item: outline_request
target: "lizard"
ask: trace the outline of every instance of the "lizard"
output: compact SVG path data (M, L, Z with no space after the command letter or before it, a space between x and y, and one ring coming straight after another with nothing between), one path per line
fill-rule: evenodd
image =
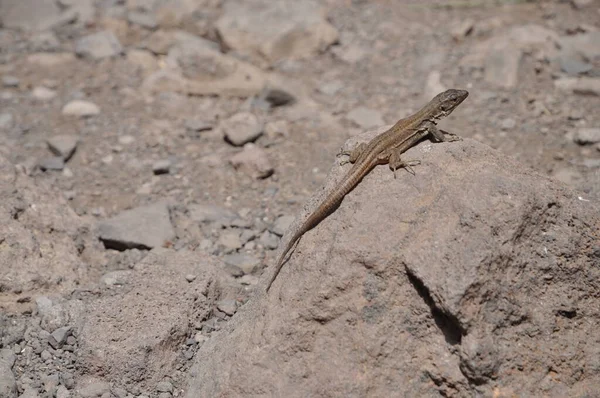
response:
M368 173L378 165L388 164L396 178L396 169L404 168L414 174L411 167L420 163L419 161L405 161L401 159L401 155L424 138L429 135L439 142L460 140L460 138L437 128L436 122L448 115L467 98L468 92L464 90L450 89L435 96L428 104L412 115L400 120L390 128L367 143L361 143L349 152L341 150L338 155L349 156L348 160L339 164L351 163L352 167L301 225L288 241L277 261L275 271L271 277L266 288L267 293L282 269L286 255L305 233L312 229L336 210L342 202L344 197L353 190Z

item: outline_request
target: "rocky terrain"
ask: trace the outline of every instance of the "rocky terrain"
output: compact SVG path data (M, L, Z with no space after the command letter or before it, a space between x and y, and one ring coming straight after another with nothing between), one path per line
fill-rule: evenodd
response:
M0 325L0 397L55 397L150 398L236 396L300 396L594 397L600 388L600 170L600 0L490 1L205 0L0 0ZM414 175L378 167L350 194L335 213L302 239L268 295L263 290L281 244L347 169L334 156L342 146L351 147L413 112L446 87L468 89L471 95L441 126L465 140L446 144L423 142L405 155L421 161Z

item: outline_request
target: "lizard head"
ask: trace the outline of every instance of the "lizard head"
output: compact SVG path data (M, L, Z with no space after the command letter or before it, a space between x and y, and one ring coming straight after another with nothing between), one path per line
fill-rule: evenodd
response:
M448 116L453 110L467 98L468 94L466 90L453 89L449 89L437 95L432 101L432 102L436 107L439 111L439 112L436 118L438 119L442 117Z

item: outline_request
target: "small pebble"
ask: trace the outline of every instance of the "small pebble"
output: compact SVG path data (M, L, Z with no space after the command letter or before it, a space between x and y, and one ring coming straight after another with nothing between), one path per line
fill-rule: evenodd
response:
M172 165L170 160L166 159L162 159L164 160L159 160L154 163L153 166L153 173L156 175L168 174Z
M236 300L221 300L216 303L217 309L230 316L234 315L237 310L237 304Z
M36 99L42 101L48 101L54 99L57 95L56 91L53 90L42 86L37 86L39 87L35 87L32 91L32 96Z
M288 216L284 215L279 217L278 218L270 229L270 231L277 235L281 237L290 226L295 219L295 217L293 216Z
M64 159L63 158L59 156L55 156L55 157L46 158L41 160L38 164L38 165L42 171L56 170L60 170L59 171L63 169L65 165Z
M572 139L579 145L588 145L593 144L600 143L600 128L579 128Z
M167 381L162 381L158 383L156 389L159 392L166 392L171 393L173 390L173 386L171 382Z
M8 113L0 113L0 129L5 129L7 130L13 127L14 123L14 120L12 114Z
M188 131L201 132L211 130L213 129L213 125L211 123L201 120L194 119L190 119L185 122L185 127Z
M501 123L501 129L504 130L509 130L513 129L516 125L516 121L514 119L510 118L505 118L507 119L503 119Z
M100 108L95 104L91 102L82 100L73 100L65 105L62 110L63 115L73 116L86 117L97 115L100 114Z
M17 88L20 84L20 80L17 78L13 76L3 76L2 79L2 85L7 88Z
M246 112L238 113L227 119L222 122L221 127L227 141L234 146L242 146L247 143L255 141L263 132L263 127L254 114Z
M52 359L52 355L49 351L45 350L43 350L40 355L43 361L47 361Z
M118 136L118 142L123 145L128 145L134 142L135 142L135 137L128 135Z

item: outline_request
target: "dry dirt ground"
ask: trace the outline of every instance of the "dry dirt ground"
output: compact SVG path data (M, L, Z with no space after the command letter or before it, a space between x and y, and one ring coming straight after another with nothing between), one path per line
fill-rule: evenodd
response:
M451 152L459 160L472 152L482 168L489 157L510 182L522 177L530 184L519 188L505 182L512 201L522 191L529 210L518 213L520 223L540 226L540 237L555 223L569 224L554 234L552 244L578 267L596 267L576 281L590 289L547 310L568 320L574 318L591 330L599 324L598 272L600 257L595 206L600 196L600 0L371 1L367 0L284 1L168 0L0 0L0 211L0 397L133 397L214 396L313 396L388 396L402 390L402 396L519 396L584 396L584 391L600 391L599 341L584 349L585 333L573 336L572 357L529 367L539 357L517 360L500 349L491 366L477 349L413 354L418 359L448 355L448 371L428 367L419 377L431 387L343 389L341 380L334 391L285 382L261 390L236 369L237 381L221 377L237 366L263 363L217 349L234 343L212 338L233 321L248 331L252 308L238 321L235 314L261 289L274 261L279 241L315 191L324 186L337 166L336 153L348 138L411 114L445 88L469 89L469 97L441 126L468 140L461 151L440 153L438 162ZM425 308L411 312L439 324L435 311L441 311L461 338L449 337L429 344L489 347L497 336L473 324L482 321L443 294L435 296L436 285L404 259L407 277ZM218 376L200 367L202 355L223 356ZM501 236L502 223L518 222L505 213L484 234ZM556 207L567 209L540 221L536 206ZM462 226L488 216L494 207L481 206ZM310 362L308 357L293 378L311 380ZM536 375L525 384L508 376L516 369ZM533 336L560 328L554 324L523 332ZM336 367L325 358L315 358L315 369ZM590 209L573 208L564 197L590 204ZM428 242L437 226L429 225L420 234ZM533 318L513 314L512 327ZM375 381L379 386L398 381L383 375ZM487 194L485 179L467 163ZM418 368L388 365L399 373ZM429 174L415 166L415 179ZM508 387L497 381L500 374L507 377ZM267 311L254 300L254 311ZM387 196L385 186L375 196ZM289 331L287 338L304 338Z

